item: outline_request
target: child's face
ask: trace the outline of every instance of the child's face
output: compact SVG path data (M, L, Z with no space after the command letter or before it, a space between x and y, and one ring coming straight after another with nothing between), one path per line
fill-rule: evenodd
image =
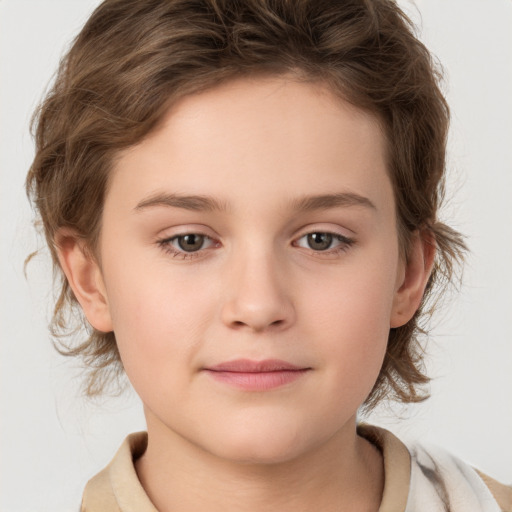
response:
M386 172L384 139L376 119L339 100L319 85L276 79L238 80L184 99L170 112L164 125L140 144L124 152L115 165L106 200L99 248L105 307L98 303L92 312L84 307L93 326L114 330L125 370L145 405L149 429L167 432L176 442L187 441L208 452L235 460L275 461L291 459L352 429L356 411L371 391L382 364L390 327L405 323L402 287L407 271L399 255L392 185ZM237 374L241 367L227 365L225 372L213 371L221 365L238 360L279 360L302 370Z

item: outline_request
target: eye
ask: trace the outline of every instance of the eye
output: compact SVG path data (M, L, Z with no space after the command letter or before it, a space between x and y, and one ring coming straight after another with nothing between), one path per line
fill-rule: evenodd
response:
M210 240L206 236L198 234L187 234L185 235L181 235L173 238L170 242L175 242L180 249L186 252L195 252L203 248L207 240Z
M354 241L340 234L325 232L313 232L302 236L295 243L296 246L313 250L319 252L331 250L343 250L348 248Z
M323 251L328 249L332 246L333 236L331 233L311 233L306 235L307 245L308 243L309 248L320 251Z
M187 234L178 235L158 241L158 244L167 252L176 257L186 258L194 256L198 252L209 248L215 246L216 242L211 238L206 235L195 233L185 233Z

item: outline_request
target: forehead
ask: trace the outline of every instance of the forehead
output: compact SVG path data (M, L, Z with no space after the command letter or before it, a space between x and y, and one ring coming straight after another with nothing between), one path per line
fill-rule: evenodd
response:
M179 193L215 195L221 199L247 201L280 193L293 201L293 195L324 194L333 191L333 187L342 191L374 195L376 201L389 200L380 192L390 187L385 166L385 142L380 125L376 117L355 107L331 92L327 86L318 82L299 82L287 76L233 80L204 92L185 97L171 107L157 130L139 144L123 152L116 161L111 182L125 198L151 194L166 191Z

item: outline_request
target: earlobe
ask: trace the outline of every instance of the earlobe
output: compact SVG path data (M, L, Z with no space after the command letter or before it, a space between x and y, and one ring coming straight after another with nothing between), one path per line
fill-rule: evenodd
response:
M425 232L421 233L417 232L412 238L408 261L405 264L404 271L398 284L394 300L390 322L390 328L400 327L407 323L414 315L419 307L433 267L435 254L435 242L431 234Z
M96 329L103 332L109 332L113 330L107 295L100 267L93 256L87 250L84 243L77 234L71 230L63 229L56 234L55 241L60 265L76 298L80 304L89 323Z

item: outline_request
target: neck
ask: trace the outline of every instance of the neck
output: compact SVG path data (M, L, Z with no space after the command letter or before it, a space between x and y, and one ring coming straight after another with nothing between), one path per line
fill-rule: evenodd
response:
M384 481L382 457L378 449L356 434L354 417L345 428L323 444L293 459L271 464L267 463L231 461L209 453L172 432L148 420L148 446L144 455L136 461L136 470L143 487L159 512L178 512L194 510L213 512L232 510L243 512L261 511L302 512L317 510L324 512L376 512L380 505Z

